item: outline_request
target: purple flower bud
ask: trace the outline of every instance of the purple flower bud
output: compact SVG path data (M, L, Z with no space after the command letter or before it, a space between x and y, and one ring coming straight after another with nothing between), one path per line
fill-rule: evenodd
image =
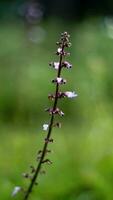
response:
M46 111L50 113L48 114L59 114L60 116L64 116L64 113L58 108L57 107L54 111L53 108L47 108Z
M60 98L64 98L65 97L65 93L63 92L58 92L57 97Z
M61 109L57 108L51 112L54 114L58 114L60 110Z

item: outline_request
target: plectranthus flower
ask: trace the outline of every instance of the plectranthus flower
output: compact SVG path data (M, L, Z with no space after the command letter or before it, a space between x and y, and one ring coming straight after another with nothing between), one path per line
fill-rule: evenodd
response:
M58 70L59 68L59 62L52 62L48 64L54 68L54 69Z
M13 198L16 194L17 196L17 193L21 191L22 188L19 186L15 186L12 193Z
M62 67L69 69L73 67L72 66L69 62L65 61L62 63Z
M59 47L57 50L57 53L55 54L60 55L62 54L62 48Z
M63 63L62 61L62 66L60 66L68 69L72 68L72 66L69 62L65 61ZM54 68L54 69L58 70L59 68L59 62L52 62L48 64Z
M66 80L60 77L56 77L58 78L52 80L53 83L64 84L67 82Z
M47 134L45 138L44 139L44 144L41 150L39 150L37 156L36 160L38 163L36 167L32 166L32 167L30 170L30 174L25 172L24 177L30 179L30 183L28 188L25 193L24 199L22 200L28 200L29 197L34 186L38 184L37 181L39 175L44 174L45 174L45 169L43 169L46 163L47 164L52 164L52 161L48 158L48 154L49 154L52 152L50 148L48 150L48 145L49 145L54 142L53 138L52 137L52 132L55 127L61 128L61 123L58 121L56 121L56 115L58 115L60 119L60 117L64 116L64 112L58 107L58 101L64 98L73 98L77 97L77 94L73 91L62 91L62 89L63 85L67 83L66 79L64 79L61 75L64 68L66 69L70 69L72 68L72 64L71 64L64 58L69 55L71 54L66 50L71 46L70 40L69 42L70 35L66 32L65 32L61 34L60 40L56 43L58 46L57 50L56 51L56 55L58 55L58 61L54 61L50 62L50 66L57 71L57 73L52 81L53 84L54 82L55 87L55 91L53 94L49 94L48 96L49 100L52 100L52 105L50 108L46 108L45 110L48 114L49 112L50 119L48 123L44 123L42 128ZM20 187L16 186L13 192L13 195L20 191Z
M69 98L73 98L79 96L74 92L67 91L66 93L65 91L65 96L67 96Z
M49 125L47 124L43 124L43 130L46 131L48 130Z

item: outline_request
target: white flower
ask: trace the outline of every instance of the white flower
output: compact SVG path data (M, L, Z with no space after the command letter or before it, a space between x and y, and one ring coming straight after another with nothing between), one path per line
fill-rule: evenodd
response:
M54 62L53 65L55 69L59 69L59 62Z
M63 62L63 66L67 68L67 69L72 68L72 66L69 62L65 61Z
M47 130L49 126L48 124L43 124L43 130L46 131L47 131Z
M62 78L58 77L57 78L57 83L61 83L62 82Z
M19 186L15 186L12 193L12 196L15 196L21 189L21 187Z
M74 92L67 91L66 93L65 91L65 95L69 98L73 98L79 96Z
M59 111L59 115L62 116L64 116L64 113L61 111Z
M66 83L66 80L60 77L56 77L58 78L52 80L53 83L64 84Z
M62 48L58 48L57 51L59 55L62 51Z
M58 84L65 84L66 82L66 80L60 77L56 77L58 78L56 80Z

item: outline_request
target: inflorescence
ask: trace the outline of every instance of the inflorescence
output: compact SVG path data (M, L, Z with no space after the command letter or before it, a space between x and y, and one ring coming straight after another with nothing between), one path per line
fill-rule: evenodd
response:
M54 128L55 127L61 128L61 123L55 121L55 116L58 115L62 117L63 115L64 117L64 112L57 106L58 102L59 99L66 98L72 98L77 97L77 94L73 91L69 91L63 92L60 90L60 86L64 84L66 84L67 81L63 78L61 77L61 73L63 68L70 69L72 68L72 65L67 61L64 58L71 54L64 50L72 45L71 44L69 40L70 36L67 32L65 32L61 34L61 36L60 40L56 43L58 47L56 54L57 55L59 56L59 61L57 62L51 62L49 65L56 70L57 70L57 76L52 81L53 84L55 84L55 93L53 94L49 94L48 97L53 102L53 106L50 108L46 108L45 111L49 113L50 117L49 123L47 123L43 124L43 130L48 132L47 133L46 137L44 140L44 144L42 150L39 150L38 152L37 159L38 163L37 167L31 166L30 165L31 170L29 175L29 173L24 173L23 176L30 179L30 183L28 188L26 191L21 188L20 186L16 186L13 191L12 196L15 196L18 192L23 191L24 191L24 196L23 200L28 200L29 197L31 192L32 192L33 187L38 184L37 181L39 174L45 174L45 169L44 171L43 166L46 162L48 164L52 164L52 161L47 157L48 153L51 153L51 150L47 148L49 143L53 143L53 140L51 136L53 127Z

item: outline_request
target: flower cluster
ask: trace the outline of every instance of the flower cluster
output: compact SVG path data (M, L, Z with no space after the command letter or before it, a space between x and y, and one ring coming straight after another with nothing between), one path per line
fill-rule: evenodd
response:
M60 60L58 62L54 61L49 63L49 65L53 67L54 69L58 71L57 76L57 77L52 80L53 81L51 82L56 84L56 90L55 94L49 94L48 97L51 100L55 101L56 105L51 108L44 109L46 110L44 111L48 111L50 115L54 116L55 114L59 114L60 116L64 116L64 112L61 110L56 106L58 99L65 98L65 97L69 98L73 98L78 96L77 95L74 91L69 91L63 92L59 91L59 86L63 84L66 84L67 80L61 77L61 70L64 68L70 69L72 68L72 64L71 64L67 61L64 58L68 55L70 55L70 53L65 51L65 48L71 46L71 43L69 41L70 35L66 32L65 32L61 34L61 36L60 41L56 43L58 45L58 49L57 50L56 55L60 56ZM43 124L43 129L44 131L48 131L50 124ZM57 127L61 127L61 124L60 126Z
M48 147L49 143L53 143L53 138L51 137L53 128L56 127L60 128L61 127L61 123L60 122L56 122L55 116L58 115L62 117L63 115L64 117L64 113L58 106L58 100L66 97L68 98L72 98L77 97L77 94L73 91L66 91L64 92L60 90L61 85L65 84L68 82L63 78L61 77L61 73L63 69L63 68L70 69L72 68L72 65L66 60L65 59L66 56L70 55L70 53L64 50L67 48L71 46L71 44L69 40L70 36L67 32L65 32L61 34L61 36L60 40L56 43L58 46L56 53L59 57L59 61L51 62L49 65L53 67L57 72L57 74L55 78L51 82L55 84L55 90L54 94L49 94L48 96L49 100L52 100L53 102L53 106L50 108L46 108L45 111L47 111L49 113L50 117L50 119L48 123L44 123L43 126L43 130L48 132L47 133L46 137L44 140L44 144L42 149L38 151L36 161L38 161L37 167L31 166L29 167L31 168L30 173L24 173L23 176L30 179L30 183L28 188L25 193L24 200L28 200L30 194L34 186L38 184L37 181L39 174L45 174L44 164L52 164L52 161L48 158L48 154L52 152L51 151ZM12 195L14 196L15 195L20 191L22 190L21 187L17 186L18 187L15 187Z
M64 68L62 67L69 69L73 66L69 63L70 62L65 61L64 62L63 61L61 67ZM59 64L61 63L57 62L52 62L48 64L54 68L54 69L58 70L59 68Z

